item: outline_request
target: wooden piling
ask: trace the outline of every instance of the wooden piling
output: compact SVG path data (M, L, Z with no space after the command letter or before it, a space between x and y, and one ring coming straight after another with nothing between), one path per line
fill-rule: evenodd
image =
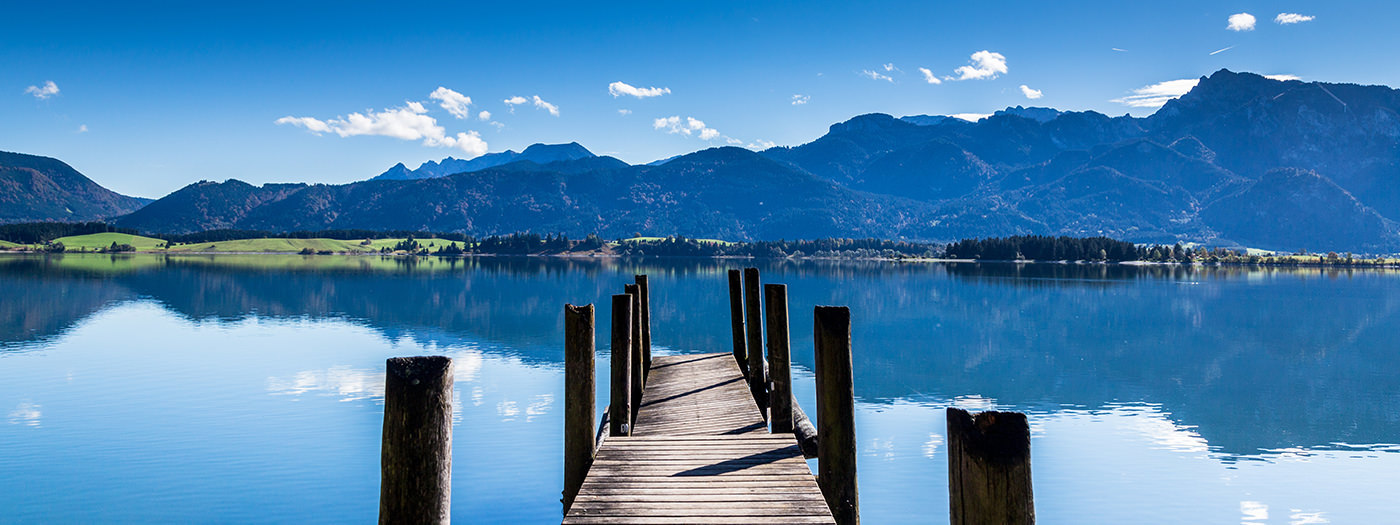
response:
M584 480L593 461L596 444L593 423L595 412L595 333L593 305L577 306L566 304L564 317L565 339L565 405L564 512L568 512Z
M644 383L646 377L649 373L651 366L651 354L652 348L649 293L648 275L642 274L634 277L636 283L640 290L641 308L642 341L644 370L643 377Z
M792 405L793 432L806 460L819 457L819 437L815 427L794 398Z
M767 366L764 359L762 325L763 312L760 302L760 287L759 270L755 268L744 268L744 290L747 338L746 347L748 354L748 375L750 388L760 411L766 422L768 418L767 411L768 400L767 387Z
M768 284L764 286L766 306L766 325L768 350L769 376L771 387L769 398L771 433L790 433L794 430L793 411L793 400L791 382L788 307L786 286L781 284Z
M631 432L632 410L631 389L632 359L631 355L632 339L632 297L627 294L612 295L610 359L611 363L609 413L610 436L628 436Z
M951 525L979 525L988 524L1029 525L1035 522L1030 465L1030 436L1027 418L1023 413L990 411L972 415L963 409L947 408L947 439L950 521Z
M640 409L644 388L644 378L646 370L646 366L643 360L643 343L641 319L641 308L640 287L635 284L624 285L625 293L631 297L631 321L632 325L631 336L631 392L632 410L630 422L635 426L636 416Z
M747 377L748 370L743 299L742 279L741 270L737 269L728 270L731 321L733 342L733 354L742 373Z
M817 306L814 310L814 334L817 394L817 425L820 438L818 450L818 480L825 498L838 525L854 525L859 523L856 457L857 453L854 424L854 396L852 362L850 313L848 307Z
M452 407L453 375L452 359L443 356L389 358L386 363L385 401L381 456L381 491L379 521L381 525L407 523L450 523Z

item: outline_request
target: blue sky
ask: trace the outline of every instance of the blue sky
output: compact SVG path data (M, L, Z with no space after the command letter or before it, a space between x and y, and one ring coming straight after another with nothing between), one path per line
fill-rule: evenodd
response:
M1313 2L1085 2L753 3L450 3L446 4L270 3L147 3L137 7L97 4L25 2L6 5L0 37L0 149L58 157L114 191L155 198L198 180L342 182L366 179L401 161L413 168L425 160L523 148L532 143L579 142L593 151L637 164L713 146L797 145L819 137L832 124L860 114L981 114L1017 104L1146 116L1155 108L1128 106L1137 90L1169 81L1196 78L1222 68L1327 81L1400 86L1400 42L1393 29L1400 5L1384 2L1336 5ZM1190 82L1164 85L1169 93Z

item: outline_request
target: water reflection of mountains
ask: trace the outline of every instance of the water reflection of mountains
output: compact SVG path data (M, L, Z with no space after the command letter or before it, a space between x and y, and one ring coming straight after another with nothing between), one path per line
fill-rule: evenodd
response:
M1194 425L1209 443L1230 454L1251 455L1262 449L1393 442L1400 433L1400 383L1384 372L1400 365L1394 334L1400 331L1400 279L1384 273L1155 266L840 263L781 261L762 263L767 281L790 284L795 361L811 368L810 310L815 304L846 304L853 308L857 395L869 402L979 395L1022 409L1066 405L1094 408L1122 402L1160 403L1182 425ZM149 298L190 319L234 321L249 317L345 319L368 326L391 338L406 336L447 346L464 340L484 341L531 364L558 367L562 303L605 303L635 272L652 275L655 342L685 351L725 351L729 346L725 269L751 262L705 260L630 261L527 258L430 259L294 257L281 258L68 256L0 258L0 279L8 297L0 303L0 348L28 347L59 334L111 304ZM598 327L608 327L606 311L599 310Z

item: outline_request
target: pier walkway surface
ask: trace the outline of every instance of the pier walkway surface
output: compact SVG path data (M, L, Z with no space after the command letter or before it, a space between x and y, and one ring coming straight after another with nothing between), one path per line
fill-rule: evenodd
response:
M833 516L793 434L771 434L732 353L669 356L657 356L653 359L631 436L608 436L599 449L577 496L562 523L566 524L689 524L744 523L835 524Z

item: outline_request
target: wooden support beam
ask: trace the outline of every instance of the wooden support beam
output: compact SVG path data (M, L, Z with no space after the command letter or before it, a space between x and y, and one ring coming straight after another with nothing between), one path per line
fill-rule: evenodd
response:
M819 437L818 480L825 498L838 525L854 525L859 524L857 474L856 462L857 456L854 422L854 400L850 313L848 307L818 306L814 308L814 334L817 393L817 424Z
M624 285L625 293L631 297L631 372L630 376L632 408L630 423L635 426L636 417L640 409L644 390L644 380L646 366L643 360L643 339L642 335L640 286L634 284Z
M595 412L595 330L593 305L576 306L566 303L564 317L565 339L565 444L563 510L565 514L573 503L593 461L596 444L593 423Z
M755 268L744 268L744 290L747 338L746 347L748 354L748 376L750 388L760 411L766 422L768 401L767 386L767 365L764 358L763 346L762 319L763 311L760 302L760 285L759 270Z
M781 284L768 284L764 286L766 306L766 318L770 387L769 397L771 433L790 433L794 430L792 385L791 381L788 306L786 285Z
M641 306L642 342L644 371L643 376L644 382L650 371L651 365L652 344L650 315L649 284L648 276L643 274L633 277L640 290Z
M627 294L612 295L610 358L611 362L609 420L611 436L627 436L631 434L632 400L631 384L632 364L631 350L632 344L632 297Z
M741 269L729 269L728 274L731 321L733 342L733 353L741 371L746 378L748 374L748 370L743 299L742 278Z
M793 432L806 459L811 459L819 457L819 436L814 425L794 398L792 402L794 427Z
M947 438L950 520L951 525L981 525L986 524L1029 525L1035 522L1030 463L1030 437L1027 417L1023 413L990 411L972 415L963 409L947 408Z
M393 357L386 361L385 406L381 455L381 489L379 521L380 525L406 523L450 523L452 408L453 374L452 360L446 356Z

